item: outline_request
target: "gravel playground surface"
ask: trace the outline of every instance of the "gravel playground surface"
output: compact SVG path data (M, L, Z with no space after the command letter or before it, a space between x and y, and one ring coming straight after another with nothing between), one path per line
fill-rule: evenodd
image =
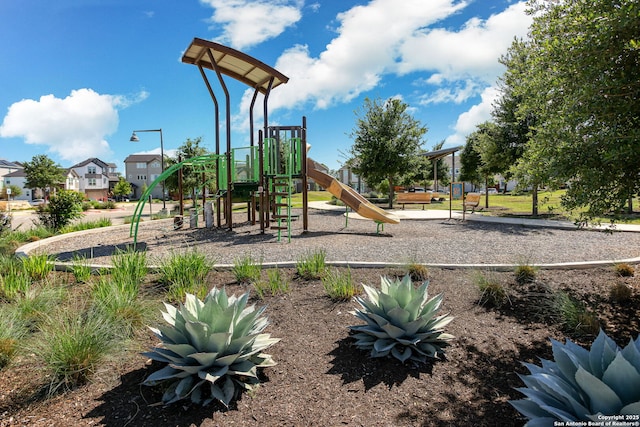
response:
M172 219L139 223L138 246L147 249L152 265L173 252L195 249L205 254L217 264L233 264L235 260L249 256L258 262L294 262L309 252L325 250L327 262L339 261L393 263L460 264L541 264L606 260L617 261L640 256L640 233L558 229L456 220L403 220L398 224L386 224L383 232L376 234L376 224L372 221L349 218L347 222L343 212L310 209L308 232L302 234L302 219L293 222L291 242L283 230L280 242L276 231L269 229L262 235L258 224L236 223L231 231L225 228L203 228L204 222L200 220L199 227L174 230ZM120 226L72 235L58 240L39 242L34 250L47 252L61 261L71 261L75 254L93 258L93 264L109 265L111 257L117 248L123 249L134 240L129 235L129 226ZM244 213L235 213L234 220L247 218Z

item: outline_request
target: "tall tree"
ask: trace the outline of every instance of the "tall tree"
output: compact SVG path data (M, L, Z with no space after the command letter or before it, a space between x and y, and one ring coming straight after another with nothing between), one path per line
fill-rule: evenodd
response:
M540 0L532 0L530 4L536 13L530 36L533 53L527 62L529 78L525 87L530 96L523 105L524 112L538 106L540 117L532 139L531 162L544 161L553 176L567 180L570 184L562 203L569 209L587 208L583 219L588 220L610 212L621 212L632 196L640 192L640 50L640 4L635 0L581 0L549 2Z
M529 87L530 73L530 63L535 55L535 51L529 42L516 39L512 43L507 54L500 59L501 63L506 66L506 70L499 80L501 96L494 104L492 114L498 129L490 139L485 139L484 150L484 160L493 171L502 174L507 182L512 176L518 180L518 188L532 188L532 213L535 217L538 213L538 190L541 185L551 182L548 178L551 172L547 163L539 160L542 154L539 150L536 156L532 139L535 135L535 128L538 118L540 106L531 100L536 96Z
M466 144L461 155L462 168L461 175L461 179L470 181L476 185L483 181L485 189L488 189L489 182L493 180L493 176L503 170L502 159L499 159L500 153L497 149L500 132L498 126L491 122L485 122L477 125L477 130L467 136ZM485 191L485 208L489 208L489 192Z
M24 170L26 177L25 187L30 188L37 188L42 190L48 192L59 184L64 183L66 176L66 171L46 155L37 155L33 157L31 162L24 162Z
M120 176L119 179L118 183L115 184L113 191L114 196L121 198L128 195L132 193L132 187L130 183L126 181L124 177Z
M168 167L178 163L178 157L183 161L204 155L210 153L202 144L202 137L198 137L194 139L189 138L177 149L176 156L167 160ZM194 204L196 203L196 198L195 194L197 189L202 186L203 183L201 170L190 167L184 167L182 172L183 176L182 180L183 192L190 193ZM178 173L172 175L165 180L165 185L169 188L174 191L178 189Z
M384 101L366 98L362 109L356 112L357 117L356 124L351 136L355 140L350 153L357 161L354 171L362 177L369 184L375 186L387 179L389 186L389 207L393 208L394 186L405 175L411 171L422 144L422 137L427 132L427 128L423 126L407 112L408 105L397 99L391 99Z

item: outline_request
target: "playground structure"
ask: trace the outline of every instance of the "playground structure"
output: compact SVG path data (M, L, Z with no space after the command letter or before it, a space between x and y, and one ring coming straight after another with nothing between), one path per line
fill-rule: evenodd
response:
M180 191L180 214L183 215L181 181L182 168L189 167L202 176L202 186L203 208L206 204L207 191L213 197L211 208L215 210L217 227L222 227L222 219L229 230L233 228L233 203L246 202L248 209L248 220L255 224L257 210L261 233L269 228L277 231L279 241L284 233L291 239L291 198L296 180L301 180L303 233L308 231L308 178L313 179L361 216L372 219L380 226L384 223L398 223L399 219L370 203L354 190L315 168L315 162L307 158L306 117L302 118L302 126L268 126L268 101L271 90L288 81L288 77L258 60L241 52L214 42L195 38L182 56L182 62L197 66L214 105L215 136L216 146L215 153L183 160L165 170L143 193L135 210L131 224L130 233L136 243L140 217L153 188L174 173L178 173ZM249 109L250 146L231 148L231 108L230 95L223 74L254 88L254 92ZM219 102L204 69L214 70L225 97L226 127L226 151L221 154ZM263 128L258 131L257 146L255 140L253 110L259 93L263 94Z

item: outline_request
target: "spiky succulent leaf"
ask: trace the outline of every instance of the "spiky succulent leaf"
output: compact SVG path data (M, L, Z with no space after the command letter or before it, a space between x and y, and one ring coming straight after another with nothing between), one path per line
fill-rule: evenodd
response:
M262 332L268 324L267 318L263 317L264 307L256 309L254 305L247 306L248 294L228 296L225 291L215 288L201 301L195 295L187 294L184 303L176 307L166 304L162 315L167 324L150 329L161 341L162 345L142 354L154 360L166 363L164 367L148 376L143 385L154 385L166 381L171 381L163 396L163 403L168 404L187 398L195 403L206 404L217 399L226 406L244 390L258 384L257 369L276 365L270 355L261 352L279 341Z
M364 285L363 286L367 298L355 298L361 308L352 313L367 324L349 326L358 348L369 351L371 357L382 357L390 355L403 362L410 360L425 362L427 357L436 358L444 353L444 348L453 336L443 333L443 328L454 318L448 315L435 316L442 302L442 294L429 299L427 291L429 282L425 282L420 286L415 288L408 274L400 280L381 277L380 290Z
M599 421L603 415L634 414L640 413L640 335L635 341L631 341L624 349L620 349L615 342L601 331L588 350L568 340L565 344L551 339L554 361L542 359L542 366L524 363L531 375L520 376L526 387L516 389L526 395L525 399L510 402L519 412L529 419L527 426L552 425L554 421Z

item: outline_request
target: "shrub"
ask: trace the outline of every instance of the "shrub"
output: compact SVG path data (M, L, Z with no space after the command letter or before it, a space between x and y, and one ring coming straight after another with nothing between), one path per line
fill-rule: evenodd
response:
M474 280L481 293L479 300L479 304L484 306L484 305L492 307L501 307L509 298L506 290L504 286L497 278L490 274L488 275L481 272L478 272L475 276Z
M267 270L267 281L259 280L253 283L253 285L259 298L262 300L268 291L272 296L281 293L285 293L289 291L290 285L287 279L283 275L278 267Z
M211 262L207 260L205 255L195 250L182 253L172 253L169 258L162 261L159 268L160 277L159 282L168 286L168 297L170 301L179 302L183 300L186 293L194 294L200 298L204 298L208 290L205 281L207 275L211 270L213 266Z
M347 268L345 273L338 269L334 269L328 270L326 274L322 278L323 287L328 296L333 300L348 300L358 293L358 289L353 281L350 268Z
M11 214L7 212L0 212L0 234L11 231L12 223L12 214Z
M534 266L526 264L521 264L516 267L515 271L515 275L516 283L520 285L525 285L523 284L531 283L535 280L537 273L536 269Z
M232 271L237 282L240 283L254 283L260 279L260 275L262 268L262 263L254 261L250 255L243 256L245 257L235 259Z
M419 288L414 288L410 276L406 275L403 279L392 281L385 277L381 277L381 291L363 284L367 299L355 297L362 308L353 312L355 316L365 321L366 325L350 326L358 348L369 351L371 357L384 357L390 355L403 362L410 360L425 362L427 357L436 358L444 354L444 348L454 337L443 332L443 328L454 319L450 315L435 316L442 302L442 294L429 299L427 289L429 282L424 282Z
M191 294L187 294L185 302L177 308L166 303L163 317L168 324L151 329L162 342L162 347L157 347L144 354L154 360L166 363L165 367L151 374L142 384L151 386L164 381L171 381L163 396L163 403L168 404L190 397L192 402L205 405L216 399L226 406L244 390L252 390L259 382L257 369L276 365L270 355L261 352L279 341L262 332L268 323L266 318L261 317L265 307L247 306L248 294L227 296L226 291L215 288L201 301Z
M630 301L632 296L632 288L624 283L614 283L610 288L610 299L617 303L624 303Z
M60 311L54 316L48 316L41 330L41 339L34 351L44 362L49 375L48 393L52 395L60 391L72 389L87 382L100 364L110 352L118 332L114 324L110 322L98 313L69 309Z
M530 420L526 425L554 425L555 420L564 423L572 421L587 421L602 422L602 415L640 415L640 336L622 349L610 338L604 332L600 331L589 351L567 339L565 344L551 339L552 344L554 360L542 360L542 366L525 363L531 374L519 376L527 387L517 388L527 398L510 402L518 411Z
M632 265L625 263L619 263L614 266L614 269L617 275L621 277L633 277L635 273L635 269Z
M312 251L307 251L304 255L300 256L296 262L296 269L298 276L308 280L317 279L321 278L324 274L326 270L326 262L325 264L326 253L323 249Z
M48 204L38 206L36 211L40 222L43 226L57 231L68 225L74 220L82 216L82 195L78 192L67 190L60 190L57 194L51 197Z

